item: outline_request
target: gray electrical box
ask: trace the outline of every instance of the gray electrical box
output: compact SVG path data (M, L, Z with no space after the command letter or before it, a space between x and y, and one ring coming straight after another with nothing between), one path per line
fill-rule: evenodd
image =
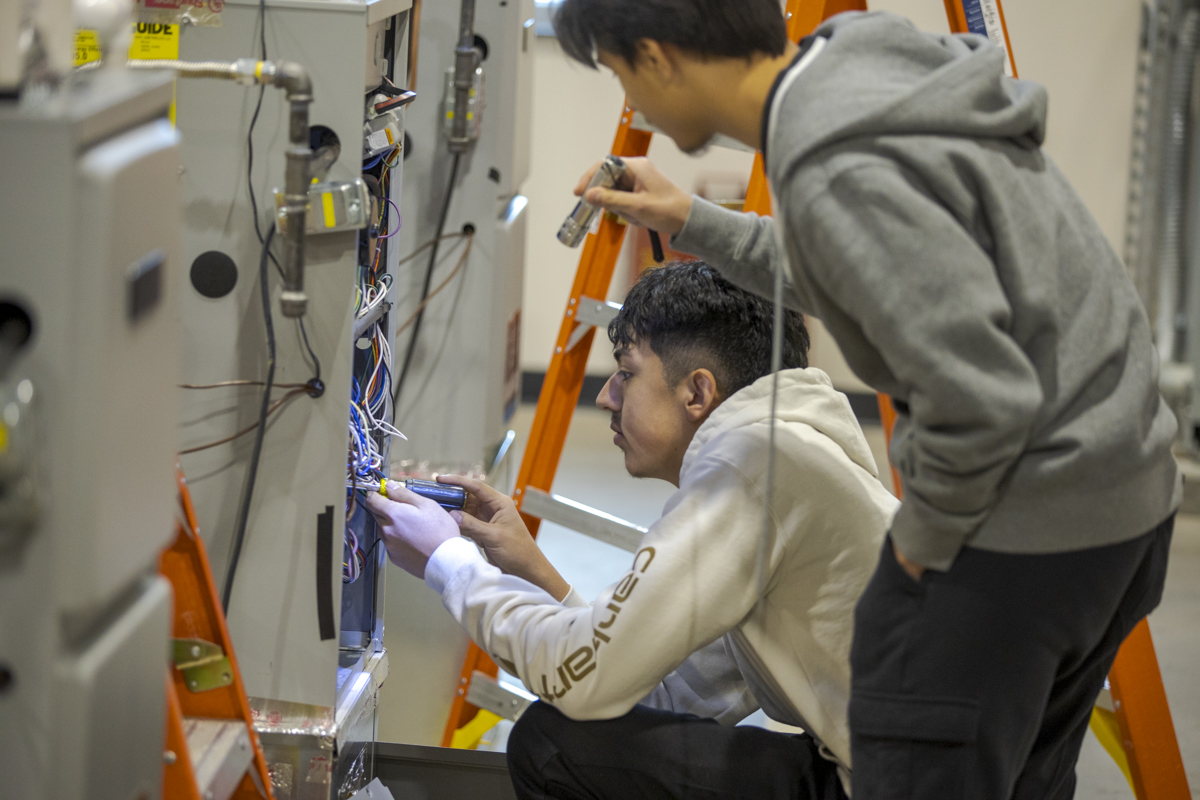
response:
M480 134L462 156L444 230L454 234L470 223L475 229L471 252L459 274L428 304L397 412L397 425L409 438L392 446L393 468L462 471L489 467L520 399L519 349L527 209L521 187L529 173L533 67L535 41L533 0L478 0L475 11L475 33L488 52L481 64L483 92ZM457 686L468 638L443 610L439 598L413 577L395 572L388 578L386 643L395 672L404 674L404 683L385 686L380 697L381 739L426 745L439 744ZM441 2L422 5L416 102L407 108L406 128L411 144L406 163L403 204L405 223L396 239L398 253L409 254L434 237L453 162L443 130L445 75L455 62L460 2ZM428 262L428 252L401 266L397 275L397 320L407 321L418 304ZM443 242L431 286L442 284L458 262L464 243L448 240ZM397 335L394 350L398 373L412 334L411 327Z
M176 304L183 273L179 245L179 141L167 118L171 94L170 76L114 69L80 75L44 95L0 101L0 243L0 318L20 311L32 320L32 335L11 365L0 365L0 649L0 769L4 795L34 800L160 796L171 610L171 585L155 574L158 553L174 539L176 502L174 464L178 438L179 324Z
M267 58L297 62L311 75L313 146L337 139L341 151L310 196L310 211L317 223L306 237L306 289L309 299L303 326L279 313L280 279L273 264L267 264L276 341L275 400L287 397L269 419L226 618L249 696L326 709L339 743L374 740L376 694L389 669L382 643L385 551L358 502L349 501L346 487L352 382L361 379L355 315L362 264L368 261L362 229L362 154L367 93L395 68L384 44L405 41L409 0L346 1L268 0L265 11ZM178 80L176 121L183 140L183 261L191 280L182 289L184 383L207 387L232 381L261 381L268 370L260 288L261 239L275 219L275 193L283 184L288 131L285 97L271 88L264 90L252 136L247 137L260 93L225 81ZM181 457L219 588L225 582L255 436L253 432ZM262 386L238 384L184 391L180 442L185 451L233 436L258 422ZM197 61L260 57L258 0L227 0L219 28L184 28L179 57ZM351 786L334 765L320 766L293 788L337 797ZM305 337L320 363L321 396L295 389L316 378L316 364L307 356ZM400 200L404 172L399 162L389 175L393 203ZM353 582L345 582L343 564L361 557ZM218 264L228 277L232 263L232 280L203 280ZM345 548L348 528L357 536L358 556ZM258 232L247 182L255 188ZM395 248L388 248L382 268L395 261ZM278 786L276 797L300 797Z

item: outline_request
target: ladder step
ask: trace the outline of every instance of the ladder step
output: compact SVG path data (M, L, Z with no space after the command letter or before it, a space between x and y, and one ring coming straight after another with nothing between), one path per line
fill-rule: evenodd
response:
M229 800L251 763L253 752L246 724L241 720L194 718L185 718L183 724L199 796L208 800Z
M632 553L638 552L641 540L647 529L572 500L531 487L526 487L521 506L522 512L573 530Z
M481 671L475 670L472 675L466 694L466 701L506 719L516 721L531 703L536 701L537 697L520 688L501 682Z
M566 347L567 351L573 350L587 332L593 327L598 327L606 331L610 322L621 311L621 304L614 303L581 295L574 319L579 323L570 335Z

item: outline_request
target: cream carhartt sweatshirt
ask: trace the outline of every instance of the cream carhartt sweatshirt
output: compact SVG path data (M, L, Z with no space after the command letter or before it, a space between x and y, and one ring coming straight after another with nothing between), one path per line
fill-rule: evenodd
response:
M726 399L697 431L684 457L679 488L645 536L627 574L588 605L573 592L560 604L540 589L489 564L470 541L456 538L441 545L428 562L426 579L473 640L542 699L576 720L620 717L639 702L734 723L760 707L773 719L805 729L824 745L823 752L842 767L844 784L849 760L847 710L850 688L849 653L855 604L874 568L883 539L899 504L879 482L873 457L846 399L819 369L782 371L779 379L776 470L766 574L760 582L758 568L765 526L764 506L772 380L768 375Z

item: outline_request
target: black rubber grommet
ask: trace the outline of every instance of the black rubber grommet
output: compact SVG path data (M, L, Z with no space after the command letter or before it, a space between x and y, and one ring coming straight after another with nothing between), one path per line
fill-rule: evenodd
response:
M16 328L16 337L19 340L14 343L17 347L23 347L32 338L33 328L33 323L30 313L19 303L12 300L0 300L0 329L13 324Z
M224 297L233 291L237 283L238 273L236 265L232 258L223 252L213 250L200 254L192 263L190 274L191 283L198 293L207 298L216 299Z

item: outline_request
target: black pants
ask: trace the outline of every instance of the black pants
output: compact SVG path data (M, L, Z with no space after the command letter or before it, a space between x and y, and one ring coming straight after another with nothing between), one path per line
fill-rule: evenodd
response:
M846 800L834 765L821 757L811 736L793 736L753 727L724 727L711 720L638 706L624 716L613 720L580 722L570 720L548 704L539 702L529 707L512 730L508 744L508 764L517 796L523 800L578 800L660 798L744 798L748 800L791 798L798 800Z
M1161 600L1174 517L1144 536L1128 542L1078 552L1046 555L1014 555L965 548L947 573L927 572L916 582L895 561L890 540L885 544L880 563L857 607L851 661L852 794L855 800L1071 800L1074 792L1076 762L1093 705L1123 639Z

